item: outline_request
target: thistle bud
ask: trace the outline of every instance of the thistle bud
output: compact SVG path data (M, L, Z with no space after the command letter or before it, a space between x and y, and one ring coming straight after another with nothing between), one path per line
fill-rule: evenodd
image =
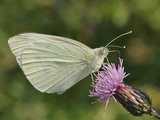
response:
M140 116L144 114L148 114L156 117L160 119L160 113L152 107L152 104L150 99L148 95L142 91L140 90L127 85L124 85L124 86L117 90L116 93L117 94L114 94L115 99L128 111L133 115L138 116Z

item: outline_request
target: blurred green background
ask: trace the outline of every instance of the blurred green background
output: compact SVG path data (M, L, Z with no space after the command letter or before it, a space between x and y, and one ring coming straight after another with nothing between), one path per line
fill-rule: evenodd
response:
M125 63L126 71L132 74L126 80L127 84L140 88L148 93L152 99L153 105L160 108L160 60L160 0L122 0L124 1L116 0L68 0L0 0L0 120L75 120L143 120L155 120L152 117L145 115L139 118L133 116L123 109L120 104L118 104L112 100L109 105L106 111L104 105L99 103L91 104L94 100L88 97L91 82L90 77L83 80L62 95L48 94L43 94L34 89L26 79L16 62L15 58L9 49L7 44L8 38L19 33L30 32L35 32L63 36L78 40L93 48L103 46L116 36L133 29L133 34L122 38L114 42L114 45L126 45L127 49L120 49L121 55L124 59ZM118 55L117 53L113 53L109 55L109 60L114 60Z

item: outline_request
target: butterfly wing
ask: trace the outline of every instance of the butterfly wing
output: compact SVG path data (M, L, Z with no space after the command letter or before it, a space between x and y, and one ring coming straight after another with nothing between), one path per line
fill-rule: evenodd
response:
M35 33L24 33L26 34L21 34L17 36L10 38L8 42L11 49L15 56L17 61L27 78L33 86L37 89L42 92L51 93L59 93L59 94L64 92L82 79L90 74L91 72L90 62L91 62L94 56L94 54L93 49L90 48L79 42L67 38L55 36L41 34Z

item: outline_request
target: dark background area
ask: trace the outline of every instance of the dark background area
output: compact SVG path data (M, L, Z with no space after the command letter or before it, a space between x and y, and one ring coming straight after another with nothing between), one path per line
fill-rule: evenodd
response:
M63 36L75 39L93 48L94 48L106 45L109 41L118 35L133 29L133 34L124 37L114 42L114 45L119 45L121 46L126 45L126 49L121 49L120 51L120 56L124 58L125 65L127 73L132 73L127 78L125 82L130 85L140 88L145 91L151 96L154 107L160 108L160 60L160 0L125 0L121 1L115 0L67 0L1 0L0 3L0 120L75 120L143 120L155 120L151 117L145 116L138 118L131 115L126 111L117 103L113 100L111 101L106 111L104 105L99 103L90 104L96 100L89 98L89 92L91 80L89 77L81 81L62 95L50 94L41 93L34 89L26 79L16 62L15 58L9 49L7 41L12 36L20 33L29 32L35 32L47 34ZM108 59L115 61L119 55L116 53L111 53Z

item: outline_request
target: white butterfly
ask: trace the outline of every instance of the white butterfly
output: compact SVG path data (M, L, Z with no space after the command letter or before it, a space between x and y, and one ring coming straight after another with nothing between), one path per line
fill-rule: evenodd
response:
M16 57L16 59L19 65L30 82L36 89L42 92L51 93L56 93L61 94L78 82L90 74L91 74L98 71L102 65L109 52L107 46L116 39L124 35L131 33L131 30L130 32L123 34L119 36L114 39L104 47L97 48L93 49L77 41L68 38L56 36L42 34L36 33L28 33L20 34L9 39L8 43L11 50Z

